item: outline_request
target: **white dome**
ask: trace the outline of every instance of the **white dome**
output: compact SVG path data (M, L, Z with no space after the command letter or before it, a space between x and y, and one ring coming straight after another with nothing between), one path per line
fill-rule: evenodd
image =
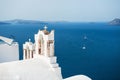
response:
M64 79L65 80L92 80L92 79L84 75L77 75L75 76L74 76Z

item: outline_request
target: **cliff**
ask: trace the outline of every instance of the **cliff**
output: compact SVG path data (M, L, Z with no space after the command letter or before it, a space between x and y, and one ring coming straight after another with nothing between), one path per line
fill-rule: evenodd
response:
M117 18L109 22L110 25L119 25L120 27L120 19Z

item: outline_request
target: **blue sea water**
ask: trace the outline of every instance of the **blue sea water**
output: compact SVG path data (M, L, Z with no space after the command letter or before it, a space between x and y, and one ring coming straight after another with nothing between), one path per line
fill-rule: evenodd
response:
M55 55L56 55L58 59L58 63L59 63L62 69L63 78L64 78L75 75L82 74L86 75L93 79L94 80L120 80L120 26L115 26L109 25L106 23L48 23L47 26L48 26L48 30L54 29L55 31ZM34 43L34 34L38 32L39 29L43 29L44 25L40 24L15 24L13 25L7 24L5 25L0 25L0 36L12 37L16 40L15 41L19 42L20 50L20 59L22 59L22 44L30 38ZM87 47L85 48L87 49L82 49L83 46ZM87 39L83 39L86 35Z

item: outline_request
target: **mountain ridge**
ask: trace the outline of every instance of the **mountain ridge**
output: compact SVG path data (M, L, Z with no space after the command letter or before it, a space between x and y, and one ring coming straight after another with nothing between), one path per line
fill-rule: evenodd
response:
M13 24L47 24L47 22L34 20L25 20L19 19L16 19L12 20L0 21L0 23Z
M120 19L118 18L116 18L109 22L110 25L116 25L120 26Z

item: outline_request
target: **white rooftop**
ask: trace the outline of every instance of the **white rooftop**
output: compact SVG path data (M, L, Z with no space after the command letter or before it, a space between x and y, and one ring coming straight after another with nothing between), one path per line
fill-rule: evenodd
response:
M1 36L0 35L0 40L1 40L10 45L11 43L12 45L13 39L8 38Z
M0 65L0 80L61 80L50 65L49 62L45 59L46 58L41 56L40 58L36 58L27 60L17 61L2 63Z
M92 80L92 79L84 75L77 75L75 76L74 76L64 79L65 80Z

